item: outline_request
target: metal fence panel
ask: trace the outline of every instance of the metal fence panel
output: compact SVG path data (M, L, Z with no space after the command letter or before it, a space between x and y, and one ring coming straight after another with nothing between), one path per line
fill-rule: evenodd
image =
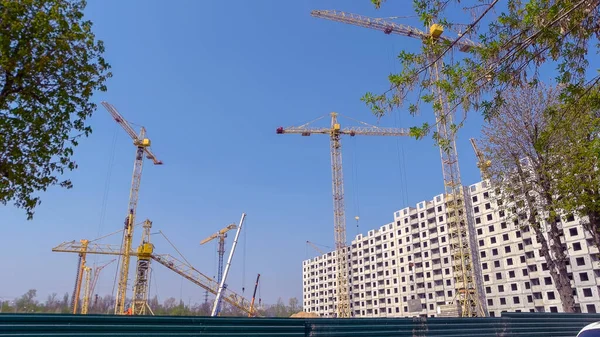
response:
M302 336L310 337L335 336L364 336L375 337L379 336L442 337L543 337L574 337L581 328L590 323L600 321L600 314L525 313L506 313L500 318L364 318L342 319L317 318L305 319L273 318L252 318L149 316L77 315L49 314L0 314L0 336L88 336L92 337L111 336L122 336L126 337L143 336Z

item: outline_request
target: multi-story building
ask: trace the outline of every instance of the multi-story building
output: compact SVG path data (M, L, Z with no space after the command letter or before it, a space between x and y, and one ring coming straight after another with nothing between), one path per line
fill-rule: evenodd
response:
M435 316L439 314L441 307L454 301L455 291L444 199L444 195L438 195L431 200L418 203L415 208L407 207L394 213L394 222L355 237L347 251L350 270L351 308L355 317L386 317ZM507 218L485 181L469 186L466 192L467 204L472 222L471 232L474 236L473 260L480 268L480 287L482 304L492 316L499 316L501 312L538 311L551 312L562 311L558 294L543 259L539 254L539 244L527 226L522 227ZM562 224L570 261L569 271L572 277L576 300L582 312L600 312L600 265L597 248L592 246L589 234L583 231L577 218L568 216ZM303 262L303 306L305 311L331 317L336 313L336 251Z

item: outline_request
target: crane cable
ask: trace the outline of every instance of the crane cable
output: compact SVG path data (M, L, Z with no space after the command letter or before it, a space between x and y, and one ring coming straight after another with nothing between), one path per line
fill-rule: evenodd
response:
M408 205L408 192L406 172L405 157L404 147L399 138L400 137L396 137L396 145L399 175L400 181L400 201L403 206ZM389 51L391 67L393 69L393 73L398 73L397 60L396 45L394 41L390 45L390 53ZM392 114L394 119L394 126L399 127L402 123L402 118L401 113L396 110L392 110Z
M104 225L106 217L106 213L108 202L108 197L110 188L110 184L113 170L116 152L116 146L118 138L118 124L114 122L114 129L110 153L105 180L103 195L100 213L100 217L96 236L99 237ZM111 292L113 297L114 297L117 281L119 270L120 262L120 258L117 262L113 283L113 287ZM94 255L93 259L95 265L97 262L98 256ZM122 242L121 244L121 250L122 248Z
M175 246L161 230L159 230L159 232L167 241L175 250L180 256L190 267L192 266L191 264L185 257Z
M357 180L358 180L357 155L358 151L357 150L356 139L357 138L353 137L353 152L352 160L353 158L352 165L352 178L354 189L354 201L355 216L356 224L356 235L360 234L359 222L360 216L359 190Z
M218 273L219 275L219 244L218 240L214 240L215 249L214 250L215 257L214 260L214 265L215 275L213 278L218 281L217 278Z
M103 194L100 215L100 217L97 234L96 236L100 236L100 234L103 228L106 217L106 211L108 202L108 198L110 187L111 178L114 165L116 151L116 147L118 136L118 124L114 122L114 131L112 141L110 154L108 162L107 171L105 179L104 189Z
M155 296L158 302L159 300L159 295L157 282L155 273L154 272L153 268L152 266L150 270L151 272L151 278L155 279L153 283L155 287Z
M100 212L99 221L97 228L97 233L96 237L100 236L100 234L103 229L106 217L106 213L108 201L108 197L110 188L110 184L114 165L116 151L116 147L118 136L118 124L114 123L113 129L114 128L111 146L110 149L109 157L105 179L104 188ZM99 256L94 253L93 260L94 267L97 263Z
M242 270L242 296L243 296L245 288L246 268L246 258L247 234L246 236L247 230L247 226L246 226L242 229L243 233L243 251Z
M159 230L159 232L175 250L180 256L190 267L192 266L191 264L185 257L161 230ZM184 276L181 276L180 291L180 303L182 303L183 283Z
M111 293L114 298L115 294L116 286L118 281L119 269L121 260L119 257L117 260L116 270L113 282L113 287ZM120 230L116 231L103 236L91 241L90 242L90 243L115 234L120 232L124 232L125 228ZM123 240L121 240L120 251L122 251L123 247ZM138 226L144 222L142 222L135 225L133 227Z

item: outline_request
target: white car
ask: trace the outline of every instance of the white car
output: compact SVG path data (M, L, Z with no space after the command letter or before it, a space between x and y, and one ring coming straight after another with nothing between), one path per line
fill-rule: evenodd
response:
M577 337L600 337L600 322L595 322L597 323L593 323L586 326L578 333Z

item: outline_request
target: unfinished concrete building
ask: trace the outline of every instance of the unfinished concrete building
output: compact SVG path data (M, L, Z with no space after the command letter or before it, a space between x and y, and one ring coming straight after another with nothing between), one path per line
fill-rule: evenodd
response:
M439 316L441 307L452 302L455 296L455 290L447 232L445 207L443 195L438 195L431 200L418 203L415 207L407 207L394 213L394 222L355 237L347 252L349 258L352 314L356 317L384 317ZM490 316L498 316L505 311L558 312L562 311L558 295L543 258L538 255L539 245L527 227L520 229L506 217L494 198L492 190L485 181L467 187L466 194L472 233L475 239L472 249L478 259L473 258L478 267L482 302ZM570 271L580 311L593 313L600 310L600 266L597 249L591 245L590 236L581 229L578 218L568 217L562 223L565 241L570 259ZM333 317L336 311L336 251L303 261L303 310L327 317Z

